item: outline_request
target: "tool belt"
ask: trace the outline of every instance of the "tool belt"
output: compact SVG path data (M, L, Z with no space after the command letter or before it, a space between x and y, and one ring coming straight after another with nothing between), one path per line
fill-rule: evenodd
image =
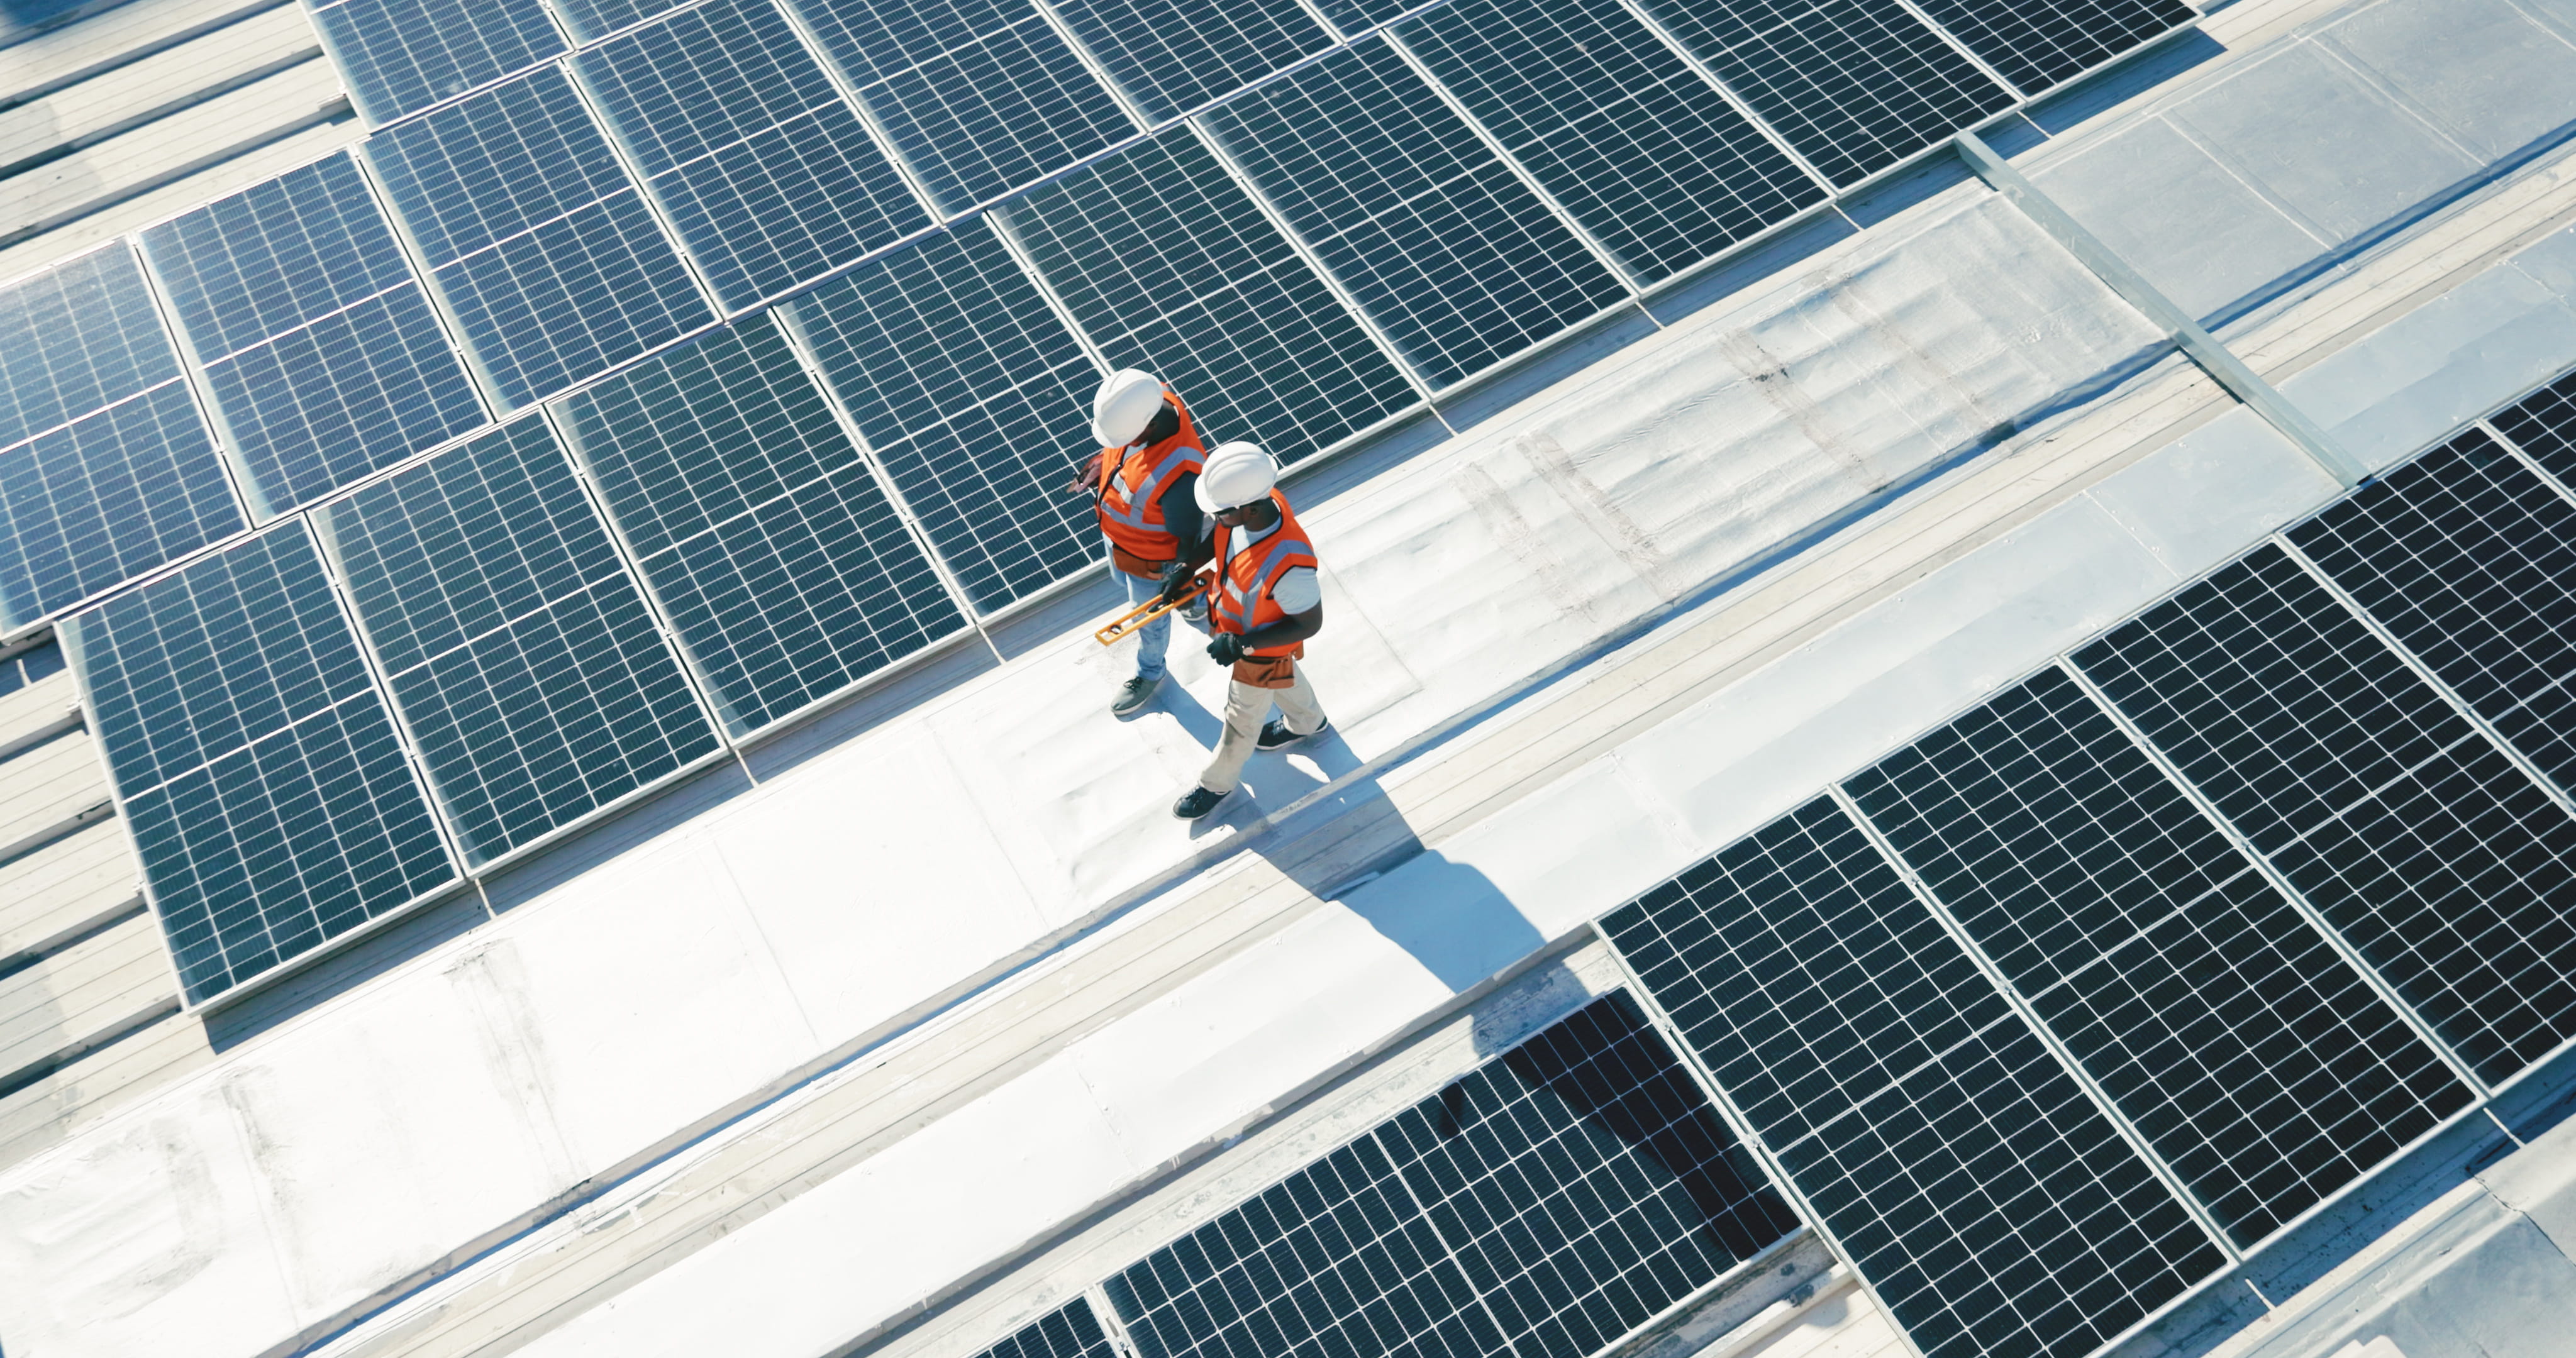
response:
M1295 661L1303 657L1304 647L1302 642L1288 655L1265 657L1247 655L1237 660L1232 667L1231 676L1233 682L1256 688L1274 690L1291 688L1295 681Z
M1130 553L1114 542L1110 542L1112 562L1115 568L1128 575L1149 580L1159 581L1164 568L1170 564L1168 560L1150 561Z

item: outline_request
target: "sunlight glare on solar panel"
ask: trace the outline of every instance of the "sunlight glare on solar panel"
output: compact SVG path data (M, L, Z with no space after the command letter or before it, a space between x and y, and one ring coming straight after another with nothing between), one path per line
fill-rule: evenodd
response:
M245 523L201 414L182 383L173 380L0 453L0 630L14 631L241 529Z
M0 290L0 448L8 448L180 375L179 361L132 250L122 240Z
M314 23L342 73L354 102L369 123L380 125L528 67L566 50L564 39L549 18L544 0L332 0L311 5Z

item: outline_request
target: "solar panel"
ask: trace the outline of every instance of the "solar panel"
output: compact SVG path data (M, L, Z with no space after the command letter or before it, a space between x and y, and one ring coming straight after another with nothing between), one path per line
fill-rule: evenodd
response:
M365 151L419 245L493 393L514 408L635 356L713 317L563 72L549 68L375 135Z
M355 105L370 123L380 125L535 64L567 49L541 0L340 0L311 7L315 25L340 70Z
M2014 98L1894 0L1644 0L1645 8L1837 186L1850 184L2015 103Z
M24 280L0 292L0 449L9 447L180 375L179 363L132 252L121 241Z
M439 798L471 863L488 862L678 769L720 745L545 420L530 416L318 510L315 518Z
M549 6L578 42L589 42L643 22L676 6L681 0L548 0Z
M972 222L895 252L781 308L790 325L805 336L830 382L939 552L980 610L991 611L1088 565L1104 553L1089 499L1063 490L1087 453L1087 414L1100 374L984 222Z
M2076 653L2077 663L2486 1081L2503 1081L2576 1032L2576 823L2277 547L2264 547Z
M1111 1342L1087 1300L1079 1298L976 1355L976 1358L1118 1358L1119 1352Z
M1149 369L1186 395L1204 438L1250 438L1290 463L1416 403L1415 392L1403 375L1194 135L1178 129L1041 189L998 213L1111 364Z
M294 522L67 621L62 628L182 981L195 1000L226 989L453 880L451 863L305 528Z
M2483 432L2473 428L2423 458L2373 481L2288 534L2302 550L2561 788L2576 788L2576 508Z
M1174 118L1331 44L1334 38L1296 0L1066 0L1055 7L1086 49L1095 55L1128 99L1157 121Z
M1205 114L1205 121L1286 218L1433 386L1447 386L1626 298L1624 287L1383 41L1372 38Z
M2576 487L2576 372L2570 372L2491 418L2496 428L2556 478L2562 487Z
M254 513L268 518L483 422L484 411L353 160L335 155L143 232L142 244L202 369L228 442L246 467Z
M225 479L218 453L184 384L174 380L0 453L0 630L17 630L88 597L241 529L245 522Z
M585 53L574 62L728 308L742 308L929 224L928 217L816 61L802 48L782 13L766 0L717 0Z
M1134 126L1034 5L942 0L799 0L796 7L944 212L957 213L1090 154L1135 131Z
M1932 1358L1999 1352L2082 1353L2098 1347L2224 1265L2225 1257L1851 822L1820 797L1610 914L1603 927L1924 1354Z
M1453 0L1397 28L1397 35L1575 218L1643 283L1655 283L1823 200L1827 194L1616 0Z
M2027 96L2033 96L2197 19L2197 12L2181 0L1920 0L1924 12Z
M1847 782L1852 797L2239 1245L2250 1247L2471 1102L2472 1092L2063 671L2049 670Z
M755 316L571 397L560 409L566 429L729 727L737 735L778 719L964 627L967 622L770 318Z

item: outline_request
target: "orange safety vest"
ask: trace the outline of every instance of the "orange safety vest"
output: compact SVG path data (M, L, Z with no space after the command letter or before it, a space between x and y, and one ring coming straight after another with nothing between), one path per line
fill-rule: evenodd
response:
M1181 417L1175 434L1155 444L1103 450L1097 507L1100 524L1113 549L1113 563L1128 574L1153 579L1161 565L1180 556L1180 543L1166 528L1161 499L1177 477L1201 471L1204 450L1186 405L1167 387L1164 394Z
M1285 619L1288 615L1271 596L1271 590L1286 572L1297 567L1316 568L1320 565L1308 540L1282 493L1274 489L1270 497L1281 517L1273 532L1236 554L1231 546L1235 530L1219 522L1215 530L1216 559L1224 564L1218 579L1218 597L1209 612L1218 630L1242 635ZM1245 654L1264 658L1302 655L1303 642L1283 646L1249 650Z

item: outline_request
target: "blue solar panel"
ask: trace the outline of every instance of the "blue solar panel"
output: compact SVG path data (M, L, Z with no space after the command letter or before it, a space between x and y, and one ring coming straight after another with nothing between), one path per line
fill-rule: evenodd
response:
M120 242L37 275L0 292L0 447L4 449L179 375L179 362L131 249Z
M1416 395L1403 375L1195 137L1181 128L1034 192L1003 210L1003 218L1110 364L1150 369L1188 397L1203 438L1252 437L1284 462L1296 461L1415 403Z
M381 124L528 67L566 49L541 0L341 0L313 6L314 23L342 72L355 104L370 123Z
M578 41L590 42L643 22L677 6L682 0L549 0L553 10Z
M1625 299L1625 288L1383 41L1372 40L1296 72L1206 115L1207 122L1288 220L1434 387L1454 383Z
M1156 121L1176 117L1332 43L1334 37L1296 0L1065 0L1055 6L1068 25L1133 103Z
M1086 415L1100 375L984 222L972 222L869 264L782 309L791 324L807 336L831 383L941 554L980 610L994 609L1097 561L1104 551L1089 498L1063 492L1089 448Z
M353 160L339 154L144 232L145 251L204 370L218 421L247 471L254 514L271 517L483 422L483 408Z
M188 993L203 999L453 880L453 868L306 530L290 523L68 621L63 629L164 929Z
M596 374L713 318L683 266L562 71L550 68L380 133L366 151L423 252L495 395L512 408Z
M1398 36L1567 210L1642 282L1655 283L1825 199L1825 192L1616 0L1454 0L1396 29Z
M470 861L487 862L678 769L719 743L545 420L529 416L323 508L315 517L387 676L388 685Z
M245 522L223 474L220 457L184 384L172 381L0 454L0 630L14 630L245 527Z
M802 0L797 7L944 212L959 212L1090 154L1136 129L1033 5L946 4L945 0Z
M1112 1345L1088 1301L1079 1298L978 1354L975 1358L1119 1358L1119 1350Z
M728 307L741 308L929 224L929 218L774 5L764 0L718 0L583 54L576 64Z
M1929 18L1955 36L2026 95L2031 97L2197 19L2197 12L2181 0L1921 0Z
M758 317L657 358L567 400L560 410L571 437L732 732L744 733L794 712L965 626L964 617L770 318Z

